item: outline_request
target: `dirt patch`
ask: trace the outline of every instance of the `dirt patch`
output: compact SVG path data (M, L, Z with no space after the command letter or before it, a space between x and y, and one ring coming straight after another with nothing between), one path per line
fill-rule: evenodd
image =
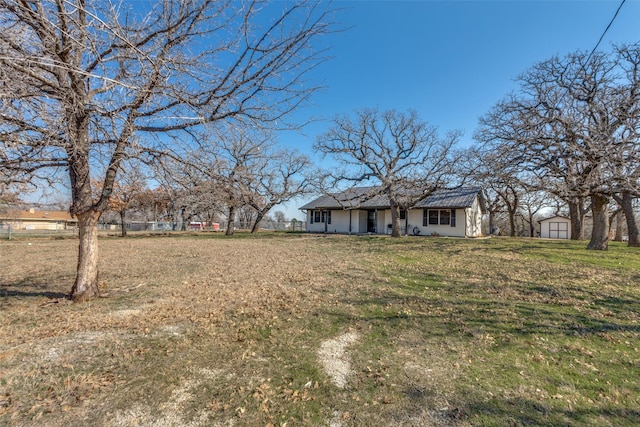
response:
M185 379L181 384L172 391L167 401L154 408L137 403L127 410L117 413L112 422L107 425L111 427L124 427L136 425L151 425L159 427L191 427L208 426L211 412L208 408L200 410L191 420L185 420L183 414L187 405L196 399L199 387L204 380L210 381L216 379L223 372L206 368L194 373L192 378ZM234 425L232 422L225 425Z
M334 384L339 388L345 388L348 377L351 373L351 365L349 357L346 353L347 347L357 341L360 335L355 332L347 332L334 339L327 340L322 343L318 353L319 360L325 371L331 378Z

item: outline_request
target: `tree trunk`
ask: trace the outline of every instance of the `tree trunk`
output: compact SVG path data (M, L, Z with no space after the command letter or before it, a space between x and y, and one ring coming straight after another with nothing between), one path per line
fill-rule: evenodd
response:
M591 195L591 206L593 218L593 228L590 242L587 247L587 249L594 250L608 250L608 218L607 211L609 200L606 196L598 194Z
M515 223L516 210L511 208L509 205L508 212L509 221L510 229L510 237L516 237L516 221Z
M622 210L620 210L616 212L615 217L615 221L616 225L614 238L613 240L617 242L622 242L623 240L623 214Z
M227 221L227 225L225 233L225 235L230 236L234 234L234 229L235 213L236 211L235 207L230 207Z
M187 227L187 220L185 217L186 208L184 207L183 207L180 212L181 225L180 230L182 231L186 231Z
M76 302L82 302L86 300L99 295L98 270L98 243L97 224L101 214L96 211L92 210L78 215L79 239L79 245L78 260L76 278L70 294L70 299Z
M120 212L121 222L121 237L125 237L127 236L126 221L126 212L127 211L123 210Z
M263 213L258 211L257 214L257 216L252 226L251 233L257 233L258 229L259 229L259 225L263 218L264 218L264 214Z
M633 196L627 192L622 193L622 200L620 204L626 218L627 227L628 235L628 247L640 247L640 239L638 227L632 205L633 200Z
M571 240L584 240L583 219L583 212L581 204L583 204L578 201L571 200L567 201L569 209L569 214L571 225Z
M531 215L530 213L528 224L529 222L529 227L530 237L534 237L535 232L534 215Z
M493 235L495 234L494 225L494 218L495 214L493 210L489 210L489 235Z
M402 235L401 231L400 212L400 208L398 204L392 201L391 202L391 216L392 224L391 237L401 237ZM406 230L407 235L409 230Z

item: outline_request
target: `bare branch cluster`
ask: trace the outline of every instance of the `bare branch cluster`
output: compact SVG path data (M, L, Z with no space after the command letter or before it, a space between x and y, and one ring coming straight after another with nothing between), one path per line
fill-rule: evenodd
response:
M207 206L216 206L217 211L227 218L226 233L233 234L235 220L240 214L246 220L242 223L251 223L251 231L256 232L260 223L275 206L289 201L308 192L310 187L307 171L310 165L310 160L296 150L286 150L279 148L271 132L255 128L241 127L234 124L226 126L219 126L200 136L199 148L180 161L165 163L164 166L174 169L168 175L172 177L171 181L181 187L186 194L197 194L197 200L208 200ZM199 203L194 201L191 206L192 211Z
M520 182L526 187L547 191L567 202L572 212L572 224L575 231L581 233L584 199L589 199L594 217L594 228L589 248L606 249L606 237L608 233L606 210L610 199L626 193L635 196L640 195L640 138L640 44L617 46L610 54L600 52L590 56L585 52L577 52L543 61L519 76L520 90L501 101L481 119L476 139L482 143L483 157L499 175ZM633 211L626 215L628 221L633 220Z
M122 162L143 153L171 152L180 156L189 149L185 146L192 138L189 132L178 135L177 131L193 131L206 124L236 121L262 126L286 126L286 116L304 102L319 88L309 80L309 72L325 60L324 50L317 42L318 37L332 30L331 12L321 4L303 1L276 3L199 0L115 3L108 0L0 0L0 182L28 181L38 175L46 178L59 169L67 169L72 196L71 213L77 216L80 230L79 272L72 293L79 295L90 288L97 292L97 260L85 261L84 256L97 257L94 229L100 216L107 208ZM101 190L97 198L91 184L100 181Z
M362 197L372 198L379 194L387 195L391 201L392 221L392 236L400 236L399 209L407 209L429 196L438 189L451 185L455 152L455 145L460 135L460 132L451 132L444 137L439 136L436 128L421 120L415 111L405 113L392 110L363 109L356 112L354 118L347 116L336 117L333 126L324 134L319 137L315 145L316 151L331 158L338 167L319 173L323 178L319 185L326 188L335 188L340 186L367 183L377 184L367 193L358 192L359 200L354 202L363 202Z

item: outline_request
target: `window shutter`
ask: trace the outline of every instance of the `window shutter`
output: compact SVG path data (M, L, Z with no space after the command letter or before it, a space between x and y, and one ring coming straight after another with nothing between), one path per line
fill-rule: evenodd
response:
M423 226L428 226L428 210L424 209L426 210L423 210Z
M310 223L313 224L314 222L314 212L312 209L310 212Z
M453 209L451 211L451 219L450 223L451 227L456 227L456 211L457 210Z

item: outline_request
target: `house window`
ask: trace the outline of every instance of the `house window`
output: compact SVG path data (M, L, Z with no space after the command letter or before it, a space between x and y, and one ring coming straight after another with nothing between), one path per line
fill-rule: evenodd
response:
M450 223L450 211L448 210L440 210L439 213L440 218L439 219L439 224L442 225L449 225Z
M327 217L326 215L327 220L327 224L331 224L331 210L328 210L327 213Z
M323 222L322 213L320 210L315 210L314 213L314 221L312 222Z
M429 210L428 213L428 223L423 225L436 225L439 223L438 219L438 215L439 211L437 210Z
M406 210L402 209L399 214L401 220L405 220L406 218Z
M423 226L434 225L449 225L455 228L456 224L455 210L425 210L423 214Z

